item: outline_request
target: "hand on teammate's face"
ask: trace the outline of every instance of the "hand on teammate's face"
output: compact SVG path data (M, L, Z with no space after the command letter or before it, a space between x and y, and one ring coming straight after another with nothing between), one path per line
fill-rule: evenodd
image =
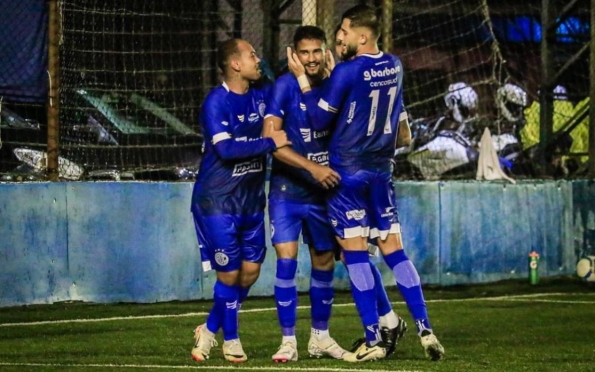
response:
M325 70L325 76L323 77L329 77L336 64L334 58L333 54L330 49L326 49L326 62L324 72Z
M297 55L293 50L291 47L287 47L287 54L288 66L289 70L296 78L300 76L305 75L305 68L301 62L300 61Z

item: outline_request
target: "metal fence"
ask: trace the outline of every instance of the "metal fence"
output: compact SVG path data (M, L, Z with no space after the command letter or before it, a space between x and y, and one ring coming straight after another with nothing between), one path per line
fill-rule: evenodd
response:
M397 150L395 176L401 179L475 179L481 136L489 128L503 170L514 178L568 178L589 176L589 139L589 99L592 89L587 54L592 31L590 6L584 2L545 1L431 0L366 1L346 0L183 0L172 2L152 2L144 0L49 0L7 0L0 5L3 26L0 31L0 175L4 181L56 179L79 180L110 179L191 180L199 166L202 138L197 118L200 105L207 92L220 81L214 58L217 42L234 36L249 40L276 75L286 67L285 47L291 44L293 32L300 24L315 24L326 30L330 45L343 11L361 2L377 6L383 19L382 48L400 56L405 66L404 95L415 139L410 147Z

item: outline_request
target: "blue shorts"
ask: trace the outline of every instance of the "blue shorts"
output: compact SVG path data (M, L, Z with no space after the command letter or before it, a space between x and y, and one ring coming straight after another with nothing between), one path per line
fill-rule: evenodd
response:
M327 215L325 204L301 203L280 199L269 199L269 212L272 244L276 244L297 241L302 231L303 242L313 247L318 251L326 251L334 249L337 244L334 234Z
M367 237L374 239L380 237L383 241L389 233L401 233L396 204L395 191L390 172L376 172L364 170L360 170L353 174L339 172L341 179L339 186L330 194L327 200L327 209L330 220L336 234L342 238Z
M212 268L217 271L226 272L237 270L241 267L242 261L260 263L264 262L266 251L264 221L264 213L244 215L202 215L193 208L193 214L203 265L203 270L207 271Z

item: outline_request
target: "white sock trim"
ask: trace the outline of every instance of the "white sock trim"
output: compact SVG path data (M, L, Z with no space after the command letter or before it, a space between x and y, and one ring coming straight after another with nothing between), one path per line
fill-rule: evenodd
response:
M322 340L330 337L330 334L328 329L326 330L321 330L313 328L311 328L311 336L316 338L320 340Z

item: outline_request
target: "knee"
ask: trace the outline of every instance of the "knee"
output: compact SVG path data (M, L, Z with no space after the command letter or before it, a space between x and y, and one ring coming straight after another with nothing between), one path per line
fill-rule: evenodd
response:
M226 272L218 271L217 274L217 280L222 283L229 286L234 286L238 284L239 284L240 278L240 272L239 270L235 270L230 272Z
M257 280L260 274L260 265L251 265L243 268L241 273L240 282L239 284L243 287L249 287L253 285Z
M312 255L312 268L323 271L329 271L334 270L334 252L330 251L326 252L319 253Z

